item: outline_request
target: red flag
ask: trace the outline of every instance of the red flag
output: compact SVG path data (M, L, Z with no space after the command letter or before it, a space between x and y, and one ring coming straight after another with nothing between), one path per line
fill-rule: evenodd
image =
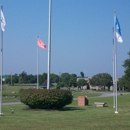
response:
M46 46L38 37L37 46L43 48L41 49L46 49Z

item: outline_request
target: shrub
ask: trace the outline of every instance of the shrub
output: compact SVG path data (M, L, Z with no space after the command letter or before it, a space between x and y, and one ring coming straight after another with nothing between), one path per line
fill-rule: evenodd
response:
M31 108L36 109L60 109L64 107L64 106L69 104L71 103L73 99L71 91L67 90L52 89L48 90L44 89L45 90L39 89L26 89L22 91L21 90L20 97L21 102L22 102L27 105Z

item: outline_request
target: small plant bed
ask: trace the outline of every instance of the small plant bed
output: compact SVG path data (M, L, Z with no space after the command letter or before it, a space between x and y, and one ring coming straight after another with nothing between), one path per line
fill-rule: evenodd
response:
M55 109L53 110L57 109L57 110L61 109L65 106L72 103L73 97L71 91L67 90L52 89L48 90L36 89L24 89L26 90L22 90L20 94L20 101L26 105L31 109Z

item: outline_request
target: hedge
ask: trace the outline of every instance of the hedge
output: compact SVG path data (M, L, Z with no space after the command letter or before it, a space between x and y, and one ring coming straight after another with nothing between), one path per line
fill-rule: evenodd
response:
M67 90L53 89L48 90L44 89L45 90L41 89L25 89L20 92L20 101L26 105L27 105L31 108L36 109L60 109L69 104L72 102L73 98L71 91Z

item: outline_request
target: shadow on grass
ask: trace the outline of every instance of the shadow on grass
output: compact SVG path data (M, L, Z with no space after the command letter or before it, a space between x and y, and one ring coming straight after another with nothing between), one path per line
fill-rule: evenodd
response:
M103 106L106 107L110 107L107 105Z
M24 110L37 111L70 111L83 110L87 110L83 107L65 107L61 109L34 109L27 107L22 109Z
M66 107L60 110L61 111L69 111L82 110L87 110L85 108L79 107Z
M27 107L22 110L25 110L38 111L79 111L79 110L83 111L87 109L91 109L96 107L97 106L94 107L94 106L90 104L91 105L81 106L74 106L76 107L67 106L61 109L34 109ZM110 106L103 106L105 107L103 108L107 107L106 108ZM98 106L97 108L99 108Z

